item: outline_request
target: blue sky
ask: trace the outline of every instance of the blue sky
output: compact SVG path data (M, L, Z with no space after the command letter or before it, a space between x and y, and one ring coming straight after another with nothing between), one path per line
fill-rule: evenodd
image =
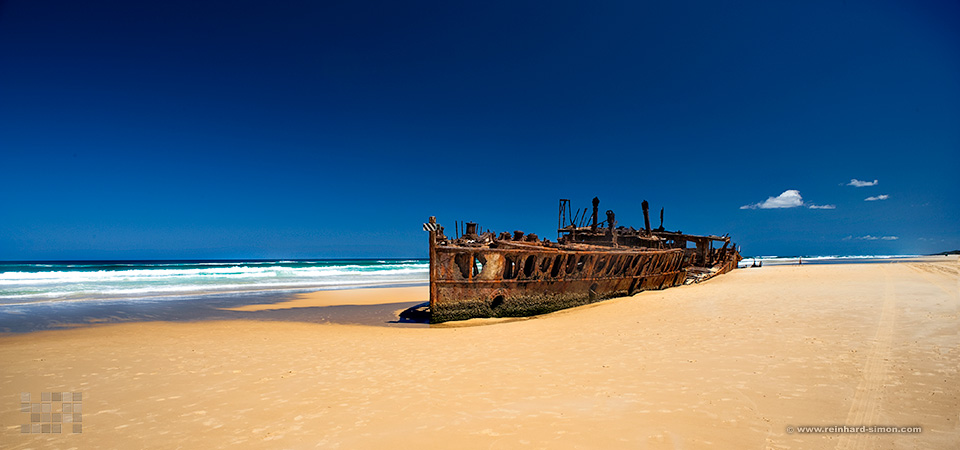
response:
M454 220L472 220L497 231L523 230L554 238L558 198L571 198L576 209L599 195L602 210L615 209L620 225L642 224L641 200L666 209L666 227L693 233L730 233L748 255L913 254L960 249L960 6L955 2L824 1L802 2L552 2L170 2L6 0L0 10L0 260L80 259L424 257L426 238L419 225L433 214L452 231Z

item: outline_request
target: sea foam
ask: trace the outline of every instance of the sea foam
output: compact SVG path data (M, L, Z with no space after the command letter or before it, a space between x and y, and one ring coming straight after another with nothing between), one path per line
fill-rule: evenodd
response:
M237 292L278 291L303 290L424 283L428 280L428 262L421 260L392 261L388 260L294 261L273 261L103 262L37 263L0 263L0 305L61 301L153 298L212 295Z

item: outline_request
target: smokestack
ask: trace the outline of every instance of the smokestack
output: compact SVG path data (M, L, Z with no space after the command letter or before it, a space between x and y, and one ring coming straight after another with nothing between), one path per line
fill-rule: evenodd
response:
M598 208L600 201L596 196L592 202L593 207L592 220L592 231L597 231L598 223Z
M468 222L465 229L464 234L465 237L475 237L477 234L477 224L472 222Z
M642 207L644 218L645 229L648 234L651 233L651 230L649 218L649 204L645 199L642 203Z

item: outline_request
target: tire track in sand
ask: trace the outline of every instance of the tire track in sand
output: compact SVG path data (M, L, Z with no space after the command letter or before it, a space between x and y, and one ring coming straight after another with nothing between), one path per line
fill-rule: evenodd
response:
M873 343L863 369L863 378L856 388L851 406L844 425L848 426L875 425L880 413L879 408L884 384L887 374L888 362L892 349L893 334L896 317L896 298L893 285L888 272L889 268L883 267L884 276L883 303ZM873 447L868 445L872 440L873 435L860 433L840 434L836 449L841 450L865 449Z
M956 262L950 263L928 263L922 264L912 263L906 265L914 270L929 282L937 287L949 295L954 299L960 299L960 259ZM941 284L934 276L942 278L952 279L952 282L955 286L948 288Z

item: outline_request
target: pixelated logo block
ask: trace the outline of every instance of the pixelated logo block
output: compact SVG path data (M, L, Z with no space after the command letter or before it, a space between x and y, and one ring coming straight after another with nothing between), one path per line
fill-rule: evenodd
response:
M75 433L82 433L82 392L41 392L38 398L27 392L20 392L20 412L28 417L29 423L21 424L21 434L63 434L68 429Z

